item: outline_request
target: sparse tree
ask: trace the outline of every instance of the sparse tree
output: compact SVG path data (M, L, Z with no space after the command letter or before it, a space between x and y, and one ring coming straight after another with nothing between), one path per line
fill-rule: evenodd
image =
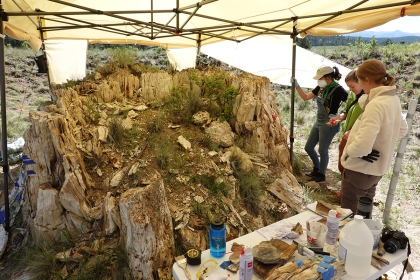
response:
M311 44L309 39L307 38L309 37L306 37L302 39L298 38L297 41L297 45L305 49L309 49L311 48Z
M393 43L393 41L392 40L388 38L388 40L387 38L383 44L386 46L394 44Z
M371 53L372 54L376 53L376 49L377 49L378 42L375 38L375 36L372 36L370 41L369 46Z

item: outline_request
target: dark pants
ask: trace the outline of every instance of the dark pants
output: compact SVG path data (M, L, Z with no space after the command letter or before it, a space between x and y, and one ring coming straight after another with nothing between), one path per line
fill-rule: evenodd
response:
M360 197L366 197L372 199L372 202L375 195L376 187L382 176L377 176L365 174L358 172L346 169L345 168L342 174L341 193L341 207L349 209L354 213L358 212L357 211L358 201Z

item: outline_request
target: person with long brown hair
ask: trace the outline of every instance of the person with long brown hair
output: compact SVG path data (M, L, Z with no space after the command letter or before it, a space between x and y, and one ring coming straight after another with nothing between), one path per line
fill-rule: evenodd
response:
M369 59L362 63L358 68L356 72L358 79L358 83L362 88L366 94L359 99L359 103L364 112L358 117L351 130L341 158L341 162L344 168L342 176L341 191L341 207L350 209L356 214L359 197L366 197L373 200L378 182L388 170L391 165L392 160L397 141L407 134L407 124L405 119L402 114L401 106L399 98L396 93L395 79L391 75L387 73L385 65L381 61L373 59Z
M331 118L329 125L333 126L341 124L342 135L341 140L339 144L339 149L338 168L341 174L344 169L341 163L341 157L349 135L350 131L358 117L363 111L358 102L359 98L365 93L358 83L357 75L356 74L356 70L351 70L345 78L345 82L350 90L349 94L344 111L335 117Z

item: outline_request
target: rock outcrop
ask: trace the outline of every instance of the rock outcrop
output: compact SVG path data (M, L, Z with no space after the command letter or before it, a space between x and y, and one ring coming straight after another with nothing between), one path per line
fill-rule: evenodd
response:
M24 211L31 213L33 233L36 240L56 242L64 239L63 233L68 232L73 239L82 238L88 234L92 237L99 236L120 237L128 257L132 276L138 279L153 279L152 273L172 264L175 253L174 238L195 239L178 241L185 246L194 246L205 250L207 223L193 217L204 208L205 201L214 199L209 186L197 185L190 178L203 175L213 177L215 186L225 186L230 189L221 200L228 214L228 233L231 238L247 232L255 228L252 224L253 217L243 210L238 212L231 201L238 195L233 171L250 172L255 168L265 181L270 177L275 177L268 190L288 204L290 208L299 211L303 203L299 196L302 189L291 173L287 143L287 132L280 120L274 94L269 91L269 79L248 75L225 74L226 82L239 90L233 104L234 119L221 121L211 117L209 113L202 110L194 118L197 125L205 127L201 131L220 147L220 151L204 151L197 141L191 141L192 133L176 132L180 126L169 125L182 147L182 155L189 161L188 168L170 169L167 174L188 190L176 190L163 179L161 173L148 166L155 158L149 154L146 160L142 160L145 149L155 144L146 137L145 143L137 143L130 151L118 149L120 143L112 142L111 127L113 117L124 115L123 129L138 129L138 133L145 133L150 122L157 118L157 113L150 114L148 106L161 106L170 100L174 87L181 87L187 92L201 96L204 89L197 81L213 74L212 70L202 73L196 70L183 71L172 75L163 72L143 73L136 77L125 68L101 80L84 81L73 88L53 88L55 104L44 106L42 110L30 112L31 126L25 133L24 153L37 163L31 168L37 173L28 178L27 188L29 196ZM195 158L206 158L200 166L194 164ZM255 217L255 226L262 226L262 217ZM244 148L233 147L240 137ZM273 207L267 200L263 207L269 211ZM170 161L181 160L171 157ZM163 146L154 149L163 150Z

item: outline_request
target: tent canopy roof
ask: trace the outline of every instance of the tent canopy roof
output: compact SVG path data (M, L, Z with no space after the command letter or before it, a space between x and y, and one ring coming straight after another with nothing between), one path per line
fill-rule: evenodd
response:
M384 0L348 0L344 1L306 0L266 0L262 1L248 0L204 0L200 2L193 0L152 0L148 1L130 0L117 1L111 0L14 0L3 3L4 10L9 16L9 23L16 26L29 33L38 34L42 30L44 39L85 39L92 43L133 43L149 45L160 45L164 47L179 47L196 46L198 40L203 45L222 40L231 40L238 41L260 35L291 35L293 30L293 19L297 20L297 31L303 36L307 34L326 36L350 33L364 30L378 26L401 16L420 16L419 0L406 1Z

